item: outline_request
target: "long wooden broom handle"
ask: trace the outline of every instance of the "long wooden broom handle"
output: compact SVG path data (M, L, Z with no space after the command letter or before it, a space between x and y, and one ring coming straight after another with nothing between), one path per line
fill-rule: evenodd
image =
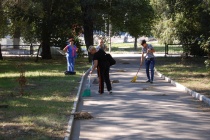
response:
M90 82L91 74L89 74L88 79L89 85L90 87Z
M136 75L137 76L140 70L141 66L140 66Z

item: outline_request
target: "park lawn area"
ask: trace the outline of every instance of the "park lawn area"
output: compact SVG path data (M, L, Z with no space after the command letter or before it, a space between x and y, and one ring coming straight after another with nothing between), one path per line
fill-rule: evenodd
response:
M130 43L112 43L111 46L111 52L114 53L141 53L142 46L141 46L138 41L137 46L138 44L137 49L136 51L134 48L134 43L132 42ZM148 42L148 44L152 44L157 54L158 53L164 53L165 51L165 46L164 44L160 44L156 41L152 41L154 42Z
M207 58L191 57L184 59L183 59L179 57L157 57L156 60L156 69L163 74L168 77L169 77L179 83L182 84L190 89L202 94L210 98L210 70L206 68L204 62Z
M0 108L0 139L3 140L13 139L18 140L36 140L38 139L43 140L64 139L65 133L69 119L73 104L74 99L78 89L80 79L82 75L90 66L88 62L87 58L79 58L76 60L75 69L77 73L76 75L71 75L65 76L64 72L66 69L66 61L65 57L62 57L50 60L40 60L36 63L34 62L34 58L5 58L5 60L0 62L0 105L8 105L8 108ZM24 88L24 95L21 97L19 89L19 84L17 80L20 75L19 69L15 65L22 63L24 67L26 80L27 80L26 86Z
M134 49L134 43L133 42L131 43L112 43L111 46L111 52L114 53L140 53L140 48L141 48L138 44L137 50Z

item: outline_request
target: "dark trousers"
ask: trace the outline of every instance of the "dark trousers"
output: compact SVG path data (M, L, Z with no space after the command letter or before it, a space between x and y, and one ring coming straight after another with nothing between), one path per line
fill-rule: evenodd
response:
M104 93L104 81L105 81L107 88L108 91L112 90L111 84L109 76L109 67L99 67L97 68L99 80L99 93L102 93L100 94Z

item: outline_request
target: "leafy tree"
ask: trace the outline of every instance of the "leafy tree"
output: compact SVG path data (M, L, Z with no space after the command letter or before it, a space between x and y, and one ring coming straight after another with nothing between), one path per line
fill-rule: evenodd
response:
M94 45L93 38L93 30L103 30L105 33L104 26L104 22L108 22L104 20L109 20L104 18L105 16L106 18L109 14L109 8L110 8L109 4L110 0L80 0L80 4L82 12L83 25L84 31L84 37L86 45L87 50L88 49L90 45ZM92 60L92 57L90 53L89 54L89 62L93 61Z
M204 51L206 52L208 57L206 61L205 59L205 62L204 62L207 68L210 70L209 67L210 69L210 35L208 34L202 34L200 38L199 44ZM203 0L202 6L204 10L204 12L208 15L206 16L210 15L210 0ZM205 19L203 20L207 22L207 26L208 25L209 25L209 22L207 18L207 21ZM208 30L208 27L208 26L204 28L207 28ZM208 31L210 32L209 29Z
M130 10L128 11L126 16L127 20L125 20L125 25L127 30L130 34L132 36L136 39L135 40L134 48L137 49L137 39L139 36L146 35L151 35L151 30L153 22L154 16L153 10L149 3L149 1L145 0L146 1L141 1L135 0L137 1L132 1L135 3L128 5L130 8Z
M89 1L89 3L85 0L80 0L81 7L83 19L84 36L86 47L88 51L88 47L92 45L93 45L93 15L92 17L93 13L93 9L94 1ZM92 58L90 53L88 53L88 54L89 61L90 63Z
M42 43L42 59L50 59L52 58L50 50L50 46L57 46L64 47L66 42L69 37L73 37L72 33L72 29L74 24L81 24L81 12L78 4L78 0L63 0L62 2L58 0L21 0L18 6L17 4L14 5L8 4L8 8L10 13L10 18L14 26L17 27L18 23L22 23L18 26L22 32L21 36L23 36L25 40L31 43L37 41Z
M8 28L7 27L8 21L6 16L6 12L3 5L4 5L4 1L2 0L0 0L0 38L2 38L6 35L8 34L6 34L8 30L7 31Z
M189 52L194 55L202 55L204 54L197 43L200 35L203 34L207 37L210 33L210 28L209 24L210 20L210 14L206 12L205 8L203 6L203 0L184 0L186 1L178 0L161 0L161 2L160 3L155 0L152 0L152 3L158 18L157 22L155 22L155 27L153 32L158 39L162 42L167 43L173 43L174 41L178 41L183 44L194 44L192 45L188 45L184 46L184 51Z
M174 27L174 17L175 13L174 10L174 6L175 4L173 0L151 0L151 3L155 12L156 20L152 23L154 23L154 26L152 32L154 36L158 39L160 43L173 43L174 40L177 40L176 35L176 31Z
M111 23L116 30L116 28L120 31L124 31L128 32L131 36L135 37L135 41L134 46L135 50L137 47L137 39L139 36L146 35L151 35L151 31L150 33L152 27L154 16L154 12L150 4L150 1L146 0L138 1L140 0L133 0L132 2L128 0L112 0L111 11L111 19L110 17Z
M150 5L148 0L141 0L143 1L136 0L132 1L132 2L128 0L90 0L88 1L84 0L80 0L81 5L83 14L84 26L84 32L86 45L87 49L90 45L93 45L92 31L95 29L103 29L107 28L103 26L105 21L109 26L109 22L112 25L114 32L123 31L129 32L132 36L136 37L135 48L137 47L137 37L140 35L148 35L150 32L153 16L153 11L151 6ZM105 33L107 34L109 33L104 31Z

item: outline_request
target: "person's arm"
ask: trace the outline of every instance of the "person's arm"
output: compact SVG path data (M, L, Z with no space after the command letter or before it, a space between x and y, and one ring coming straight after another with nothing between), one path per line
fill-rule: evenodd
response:
M90 72L91 75L96 68L97 68L98 64L98 60L94 60L94 63Z
M148 49L147 52L148 53L154 53L155 52L154 48L150 48L152 49Z
M147 53L154 53L155 51L152 45L150 45L150 47L147 51Z
M68 47L68 46L66 46L63 50L66 54Z
M142 52L141 61L140 62L140 66L142 66L144 59L144 52Z
M77 46L75 46L76 52L78 52L78 50Z

